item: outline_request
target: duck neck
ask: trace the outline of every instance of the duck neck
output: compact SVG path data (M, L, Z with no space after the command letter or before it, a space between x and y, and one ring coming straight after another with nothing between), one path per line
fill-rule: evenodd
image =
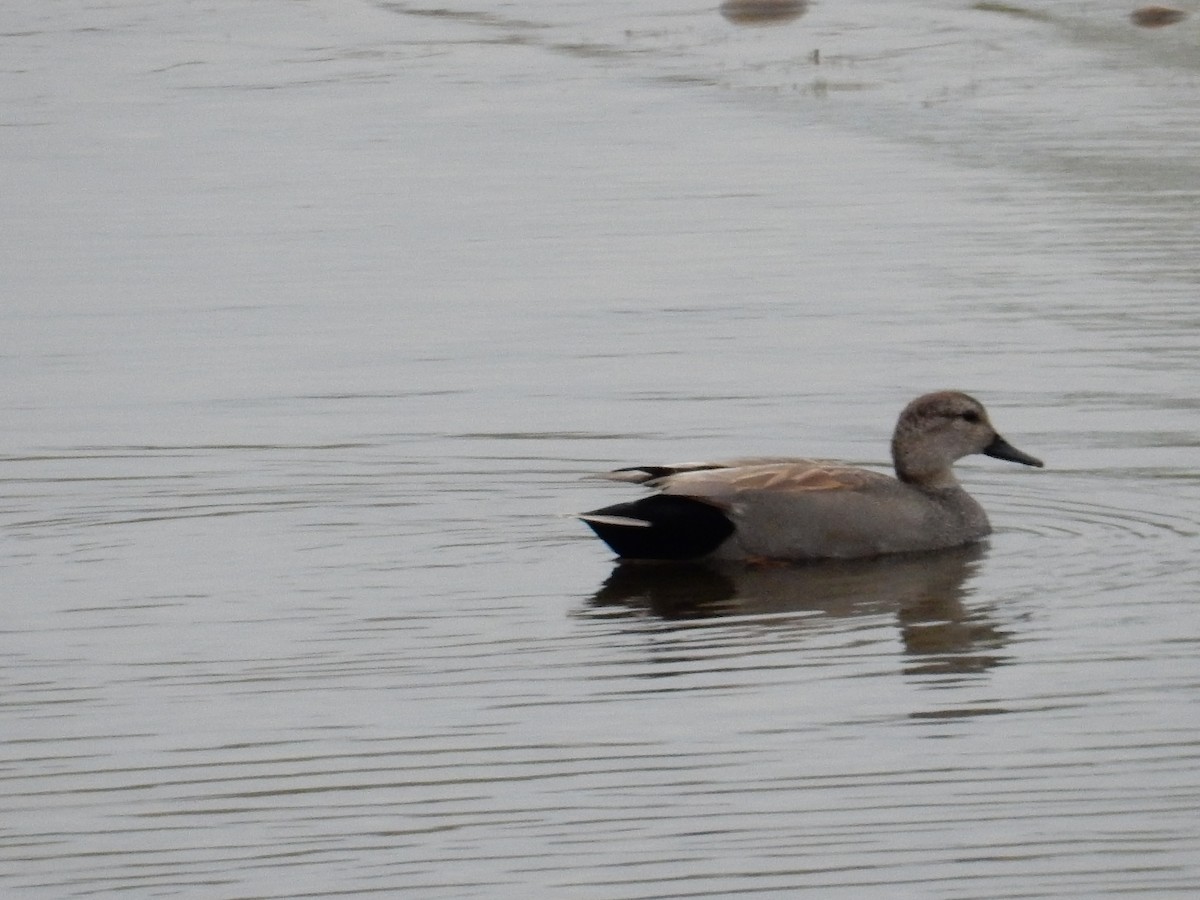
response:
M911 449L907 450L900 447L898 441L893 441L892 448L893 462L897 478L903 482L925 490L948 490L962 487L950 467L945 465L943 461Z
M961 485L951 469L944 468L936 471L914 472L897 467L896 472L898 479L903 482L924 490L939 491L961 489Z

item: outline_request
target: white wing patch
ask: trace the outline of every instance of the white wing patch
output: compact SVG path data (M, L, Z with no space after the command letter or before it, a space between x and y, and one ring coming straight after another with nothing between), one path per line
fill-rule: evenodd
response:
M634 527L647 528L652 527L652 523L644 520L627 517L608 515L603 515L583 514L575 517L583 521L610 525L620 527Z

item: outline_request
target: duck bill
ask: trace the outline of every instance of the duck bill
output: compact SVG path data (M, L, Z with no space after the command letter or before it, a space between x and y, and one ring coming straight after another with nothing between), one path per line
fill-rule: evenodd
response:
M1010 461L1034 467L1044 467L1042 461L1019 450L1011 445L1000 436L996 435L992 442L982 451L983 454L998 459Z

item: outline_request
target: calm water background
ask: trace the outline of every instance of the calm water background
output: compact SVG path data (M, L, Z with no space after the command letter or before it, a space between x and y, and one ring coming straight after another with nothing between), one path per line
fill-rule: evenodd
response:
M4 392L0 660L0 883L6 896L283 898L353 896L623 898L758 896L1003 898L1191 895L1200 880L1200 622L1196 614L1200 160L1200 15L1162 31L1136 30L1119 2L1033 2L1019 15L942 0L820 2L778 27L738 27L705 4L638 2L87 2L23 0L0 9L0 154L4 167L0 352ZM616 465L748 453L809 453L883 466L894 415L916 393L948 386L977 393L1011 442L1048 460L1043 472L976 458L960 468L998 527L987 546L935 558L718 576L623 572L568 514L630 494L581 476Z

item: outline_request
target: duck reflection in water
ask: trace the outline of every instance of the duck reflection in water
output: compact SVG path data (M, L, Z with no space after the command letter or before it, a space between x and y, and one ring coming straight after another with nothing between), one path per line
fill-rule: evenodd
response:
M1009 636L983 609L965 606L966 587L985 551L984 545L977 544L937 552L906 554L864 560L824 561L804 564L757 566L674 563L619 563L591 601L594 607L624 607L634 614L652 615L665 620L717 619L732 616L757 618L761 624L795 625L798 620L794 614L813 613L835 618L895 614L906 654L913 658L905 672L924 675L964 675L987 670L1006 661L1001 651Z

